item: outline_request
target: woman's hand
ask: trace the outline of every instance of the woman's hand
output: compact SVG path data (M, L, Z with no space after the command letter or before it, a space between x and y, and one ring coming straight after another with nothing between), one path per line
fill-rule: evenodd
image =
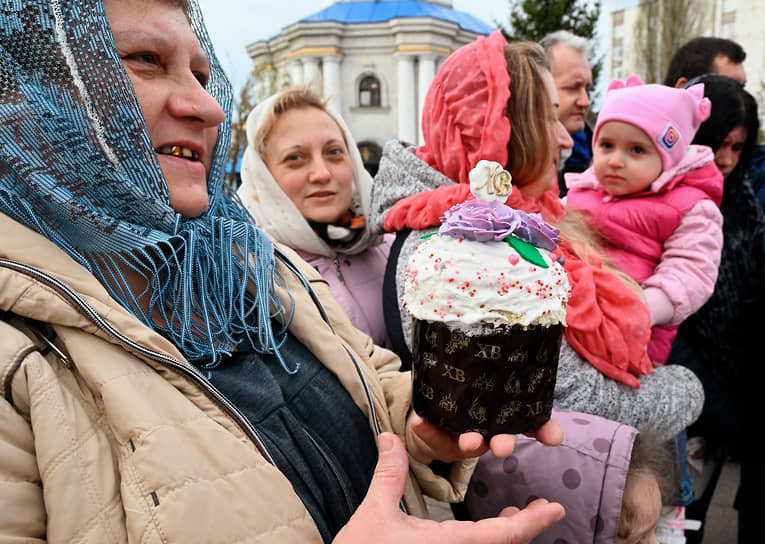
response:
M426 464L436 459L447 462L454 462L467 458L480 456L490 449L498 457L505 457L511 454L516 444L516 439L514 435L505 434L492 436L488 444L480 433L474 432L459 434L443 430L426 421L412 410L407 418L406 429L406 439L408 451L414 459ZM533 433L527 433L546 445L553 446L560 444L563 438L563 434L559 425L551 418L539 429Z
M369 490L364 500L347 524L334 539L334 544L400 544L426 542L438 542L442 544L525 544L565 516L562 505L538 499L522 510L512 507L504 509L497 517L474 522L458 521L435 522L406 515L400 510L399 503L404 491L408 471L407 454L401 441L394 433L382 433L379 438L379 459Z

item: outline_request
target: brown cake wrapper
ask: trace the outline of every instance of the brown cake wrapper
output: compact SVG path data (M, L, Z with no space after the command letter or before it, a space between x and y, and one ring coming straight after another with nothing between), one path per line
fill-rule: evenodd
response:
M563 325L522 327L506 325L486 329L486 334L470 335L451 329L443 323L413 319L412 375L413 379L413 408L424 419L446 430L460 432L477 431L487 437L503 433L514 434L533 431L542 426L551 415Z

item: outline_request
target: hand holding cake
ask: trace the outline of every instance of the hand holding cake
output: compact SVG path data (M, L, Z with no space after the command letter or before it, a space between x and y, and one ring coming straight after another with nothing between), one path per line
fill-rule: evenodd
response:
M470 174L471 191L476 198L453 207L445 213L438 233L425 238L413 255L406 270L404 304L414 319L413 357L414 409L422 417L443 429L456 432L476 431L488 437L498 434L533 431L549 419L561 336L569 293L568 281L556 254L558 230L543 222L539 215L512 209L502 203L512 189L510 175L497 163L481 160Z
M412 458L424 464L428 464L435 459L446 462L455 462L463 459L479 457L490 450L495 457L502 458L509 456L515 449L517 443L516 434L497 434L487 439L480 432L472 431L461 433L447 431L425 420L414 411L410 411L406 427L406 438L407 448ZM553 419L549 419L538 430L523 433L548 446L558 446L563 440L563 432L559 424Z

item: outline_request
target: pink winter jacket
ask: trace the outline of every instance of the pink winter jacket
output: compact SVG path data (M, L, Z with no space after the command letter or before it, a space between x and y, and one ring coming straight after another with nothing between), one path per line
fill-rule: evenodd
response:
M651 315L652 335L648 348L651 359L658 363L665 363L678 325L706 302L711 295L716 281L722 247L722 216L719 209L722 196L723 178L713 161L714 155L710 148L703 146L691 146L685 156L677 166L665 172L643 193L621 197L610 196L602 189L591 168L580 174L567 174L567 206L586 212L590 224L608 241L607 251L617 266L642 285Z
M317 270L329 286L333 294L350 318L355 327L369 335L377 345L390 349L391 345L388 336L382 311L383 305L382 296L384 275L390 247L396 236L387 233L381 243L357 254L350 255L338 254L333 257L312 254L304 251L297 251L300 256Z

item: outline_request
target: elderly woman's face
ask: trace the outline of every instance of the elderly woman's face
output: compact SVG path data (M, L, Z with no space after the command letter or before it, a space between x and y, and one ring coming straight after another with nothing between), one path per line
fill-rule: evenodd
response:
M104 0L103 4L121 58L133 85L153 145L157 153L168 188L170 203L174 210L185 217L193 218L203 213L209 206L207 181L217 137L217 127L224 119L224 112L217 102L205 89L209 73L209 63L181 8L165 1L123 0Z

